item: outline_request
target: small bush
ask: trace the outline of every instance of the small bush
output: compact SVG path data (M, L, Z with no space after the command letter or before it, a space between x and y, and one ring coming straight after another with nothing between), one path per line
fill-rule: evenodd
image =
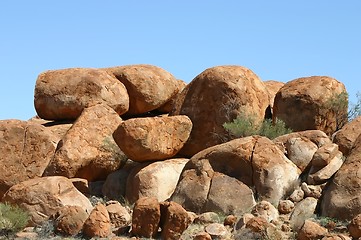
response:
M28 223L29 219L29 214L25 211L17 206L13 206L9 204L5 203L0 203L0 229L2 233L8 234L15 233L25 228Z
M281 119L276 119L274 122L270 119L266 119L260 124L256 124L256 119L252 116L248 116L240 115L230 123L224 123L223 126L232 136L236 138L250 136L255 135L259 135L267 137L270 139L273 139L279 136L287 134L292 132L292 130L286 127L285 123Z

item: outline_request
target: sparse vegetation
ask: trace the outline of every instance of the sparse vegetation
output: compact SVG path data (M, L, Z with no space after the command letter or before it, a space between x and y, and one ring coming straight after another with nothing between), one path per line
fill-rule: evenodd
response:
M29 219L29 214L25 211L17 206L15 206L5 203L0 203L0 229L1 233L0 235L6 235L13 234L25 228L28 223Z
M261 124L257 124L255 117L251 116L244 115L240 115L230 123L224 123L223 126L228 132L232 137L236 138L250 136L255 135L259 135L267 137L270 139L273 139L279 136L290 133L293 131L286 127L285 123L281 120L277 118L274 122L270 119L264 120Z

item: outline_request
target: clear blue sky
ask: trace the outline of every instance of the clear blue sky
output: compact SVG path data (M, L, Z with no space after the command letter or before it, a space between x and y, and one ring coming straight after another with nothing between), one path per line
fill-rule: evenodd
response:
M189 82L197 75L207 68L218 65L236 64L250 68L263 80L277 80L285 82L301 77L316 75L325 75L333 77L344 83L351 97L351 101L355 101L356 92L361 90L361 0L341 1L337 0L271 1L243 1L239 0L225 1L204 0L162 1L124 1L64 0L60 1L38 0L31 1L5 0L0 2L0 79L1 83L0 104L0 119L28 119L36 114L33 105L33 96L36 79L39 73L48 70L75 67L102 67L143 63L156 65L170 72L178 78Z

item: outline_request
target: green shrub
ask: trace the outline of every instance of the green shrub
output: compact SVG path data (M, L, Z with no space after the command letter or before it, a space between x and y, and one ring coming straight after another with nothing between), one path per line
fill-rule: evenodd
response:
M29 214L25 211L17 206L13 206L9 204L5 203L0 203L0 229L3 233L7 234L11 233L15 233L25 228L28 223L29 219Z
M232 137L236 138L250 136L255 135L259 135L267 137L270 139L273 139L279 136L287 134L292 132L292 130L286 127L285 123L281 120L277 118L274 122L270 119L265 120L260 124L256 123L255 117L251 116L240 115L230 123L224 123L223 126L228 132Z

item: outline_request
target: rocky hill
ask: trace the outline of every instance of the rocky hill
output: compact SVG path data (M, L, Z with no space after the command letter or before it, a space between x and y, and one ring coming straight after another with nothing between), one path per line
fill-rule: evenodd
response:
M46 238L61 236L116 239L135 238L190 239L346 239L361 238L361 116L347 123L347 104L335 109L334 98L346 93L345 85L333 78L325 76L304 77L287 82L263 81L251 70L240 66L219 66L206 69L187 84L163 69L150 65L130 65L100 69L78 68L48 71L40 74L36 82L34 101L37 116L27 121L0 120L0 202L17 206L29 213L28 228L16 234L18 239L38 239L42 237L39 230L49 225L54 229ZM281 120L294 132L272 139L257 135L232 138L223 125L242 115L252 116L256 125L266 119Z

